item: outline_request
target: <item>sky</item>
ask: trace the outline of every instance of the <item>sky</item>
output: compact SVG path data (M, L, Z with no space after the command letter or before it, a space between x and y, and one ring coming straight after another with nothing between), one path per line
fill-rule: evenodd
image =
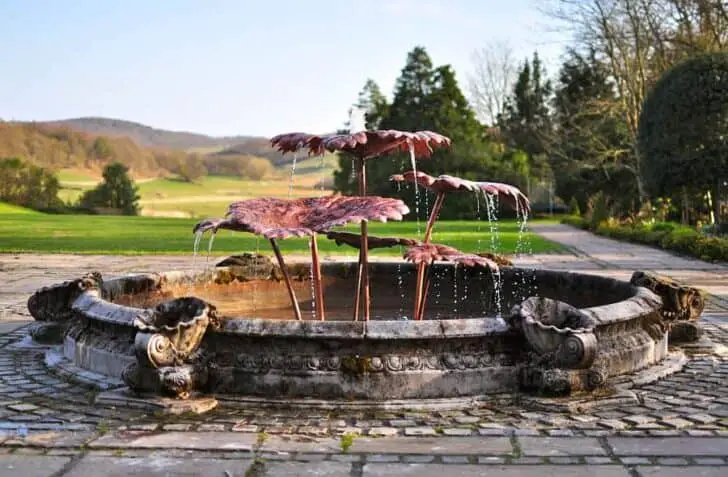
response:
M368 78L373 78L390 98L396 80L412 47L425 46L435 65L452 64L464 92L472 65L472 51L494 42L506 42L524 59L537 49L551 74L555 73L567 39L550 32L547 20L536 6L546 0L126 0L117 2L96 0L0 0L0 120L42 121L85 116L101 116L129 120L159 128L216 135L246 135L267 136L294 131L321 133L340 128L347 119L347 111Z

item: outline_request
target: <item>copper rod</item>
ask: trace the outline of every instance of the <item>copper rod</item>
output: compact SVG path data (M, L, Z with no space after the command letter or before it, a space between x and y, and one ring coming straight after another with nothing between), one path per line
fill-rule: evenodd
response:
M314 283L314 290L315 308L316 316L319 320L324 321L325 317L323 297L322 281L316 234L314 233L311 237L310 241L312 262L312 272Z
M414 319L419 320L423 319L421 315L424 310L424 279L425 265L424 263L420 263L417 270L416 291L414 307ZM429 243L434 225L445 198L445 194L441 192L437 196L430 214L426 228L425 235L423 241L425 243Z
M279 248L275 240L276 239L269 239L280 268L284 278L293 307L296 320L302 320L301 312L295 294L289 272Z

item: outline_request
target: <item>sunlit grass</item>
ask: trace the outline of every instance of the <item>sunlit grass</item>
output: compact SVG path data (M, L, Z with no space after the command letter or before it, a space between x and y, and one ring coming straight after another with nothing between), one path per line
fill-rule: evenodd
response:
M142 217L67 215L0 213L0 252L89 253L112 254L191 254L193 243L192 227L196 221L191 219ZM519 240L519 225L515 221L503 220L498 222L497 239L494 243L487 222L465 221L445 221L436 223L432 242L447 244L466 252L492 251L495 243L495 251L504 254L516 253ZM214 243L214 254L223 255L234 253L251 252L269 253L270 247L266 240L246 233L219 231ZM408 222L370 223L370 231L372 235L421 238L424 231L424 223ZM522 238L533 253L559 252L563 250L561 246L526 231ZM322 254L355 256L358 250L345 246L340 246L322 236L318 243ZM288 239L279 241L282 250L288 253L308 254L308 239ZM397 248L373 250L372 255L400 255L401 251ZM347 230L356 231L358 226L348 226Z

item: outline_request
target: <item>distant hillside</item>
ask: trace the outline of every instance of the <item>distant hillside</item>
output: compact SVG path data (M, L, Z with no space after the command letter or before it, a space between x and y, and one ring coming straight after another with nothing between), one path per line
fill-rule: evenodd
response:
M77 131L84 132L89 134L113 137L128 137L140 146L181 150L213 148L220 149L252 139L261 139L244 136L215 137L196 133L158 129L130 121L110 118L96 117L84 117L71 119L43 122L43 124L58 127L67 127Z
M274 165L278 166L292 162L292 154L283 155L271 146L269 140L262 138L248 138L213 154L213 156L253 156L262 157L270 160Z
M105 165L112 161L117 161L129 166L134 177L151 177L170 174L188 154L182 151L167 150L140 146L128 137L107 137L78 131L67 126L51 125L40 123L12 123L0 121L0 157L18 157L35 165L55 170L67 168L90 170L100 172Z

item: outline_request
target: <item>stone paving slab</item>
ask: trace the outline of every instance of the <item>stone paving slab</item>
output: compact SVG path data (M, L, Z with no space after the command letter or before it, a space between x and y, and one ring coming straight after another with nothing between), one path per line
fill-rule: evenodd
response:
M641 466L636 468L637 474L641 477L683 477L687 476L694 477L724 477L728 475L728 466L724 467L671 467L663 466L643 467Z
M197 432L193 433L172 431L161 433L155 433L144 431L124 431L105 435L87 444L88 448L127 448L180 449L226 451L251 451L256 442L256 436L252 434L208 432Z
M702 438L698 440L689 437L649 438L625 438L616 437L607 439L616 456L663 456L667 455L680 456L709 456L724 457L728 456L728 438Z
M606 451L599 441L595 438L564 438L558 437L554 438L534 437L519 437L518 440L522 454L526 456L574 456L587 455L594 456L607 455Z
M340 439L328 438L321 438L317 439L311 438L306 438L306 436L282 436L280 435L266 436L264 440L255 437L257 435L251 435L260 441L258 447L261 452L312 453L339 453L341 448L341 443Z
M481 477L485 476L492 477L540 477L554 475L561 477L587 477L591 476L604 477L629 477L630 473L622 466L602 466L594 468L587 466L563 466L559 467L549 466L494 466L488 467L486 472L481 466L467 465L409 464L367 464L363 468L362 477L442 477L446 476L459 477Z
M48 477L63 470L66 465L72 460L66 457L53 457L49 456L35 457L31 457L20 455L0 455L0 476L5 477Z
M435 455L450 454L457 448L457 455L473 455L510 454L514 451L511 439L506 437L393 437L389 438L359 438L355 439L350 452L365 453L381 453L420 454Z
M89 456L82 459L66 472L62 477L150 477L155 476L196 477L226 477L225 471L231 477L245 477L251 464L249 460L229 461L214 459L178 458L159 456L141 458L109 457Z

